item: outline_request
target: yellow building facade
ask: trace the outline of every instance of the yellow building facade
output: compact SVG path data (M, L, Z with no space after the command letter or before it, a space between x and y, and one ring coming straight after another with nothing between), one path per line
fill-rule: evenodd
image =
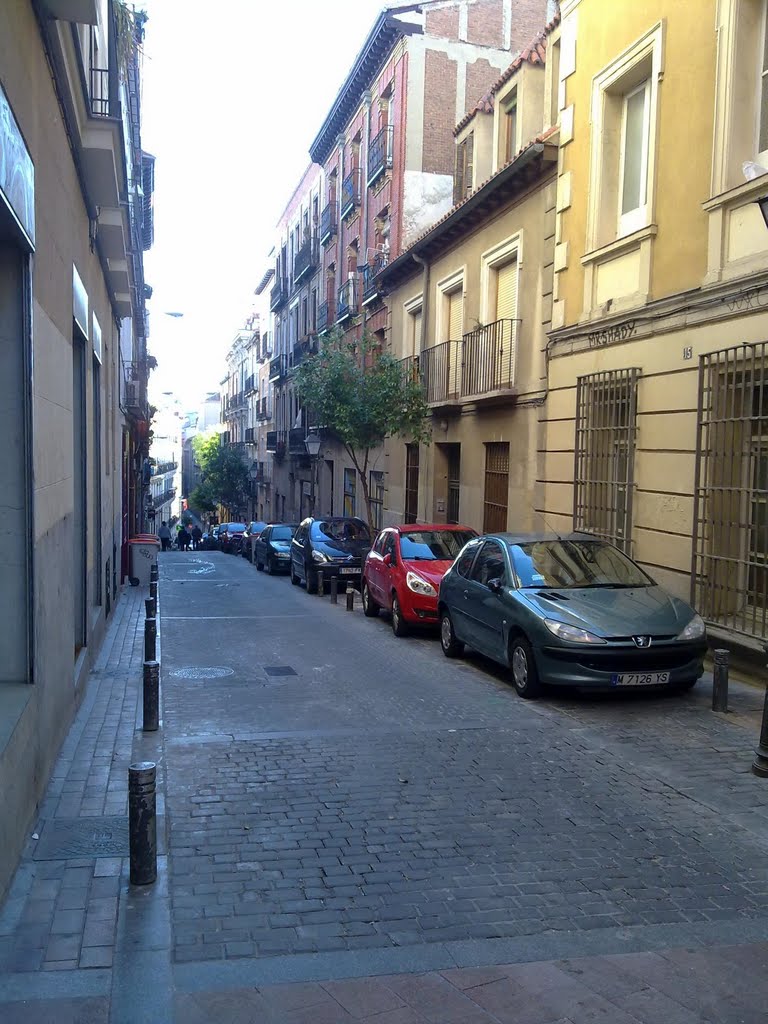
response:
M756 646L768 633L768 231L757 203L768 191L768 31L765 0L649 0L637 5L609 0L563 0L557 102L560 127L552 322L546 347L548 397L540 412L540 482L534 498L541 520L556 529L586 529L618 543L674 593L694 600L713 636Z
M555 23L521 54L457 127L454 207L385 269L382 275L389 317L389 347L408 371L421 377L430 411L432 442L427 445L406 444L395 437L387 442L384 522L460 522L481 530L531 529L534 515L533 494L538 473L539 413L546 394L546 340L551 321L557 167L556 81L545 56L558 46Z

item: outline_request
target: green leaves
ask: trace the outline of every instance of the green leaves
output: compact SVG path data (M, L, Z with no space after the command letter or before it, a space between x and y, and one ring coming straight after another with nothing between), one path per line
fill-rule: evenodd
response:
M244 504L248 493L249 485L248 471L240 455L236 450L221 444L221 437L217 432L213 431L204 434L196 435L192 442L195 458L203 476L203 483L190 494L190 502L192 506L203 511L213 511L220 504L232 507Z

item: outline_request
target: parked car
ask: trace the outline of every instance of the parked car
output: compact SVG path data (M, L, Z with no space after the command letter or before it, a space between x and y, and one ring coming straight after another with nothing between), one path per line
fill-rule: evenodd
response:
M527 699L538 696L544 683L599 689L653 686L682 689L693 687L703 671L703 659L707 646L704 622L690 605L667 592L615 546L588 535L519 535L506 533L470 540L443 578L439 591L440 641L446 657L459 656L465 644L510 668L516 692Z
M245 532L242 539L241 553L243 557L251 559L252 547L251 538L257 539L268 524L264 522L258 521L251 521L246 528Z
M258 571L265 570L269 574L273 574L279 571L288 571L290 566L291 541L298 528L298 524L269 524L262 530L254 545L254 563Z
M396 636L406 635L410 624L436 624L438 620L438 592L441 579L465 544L478 534L468 526L439 524L435 525L410 524L387 528L380 533L366 559L362 576L362 602L365 616L376 616L381 607L391 611L392 628Z
M243 523L232 522L219 525L218 541L220 550L229 553L239 553L242 537L247 525Z
M333 576L357 584L361 578L362 564L372 542L368 527L362 519L355 517L338 517L316 518L309 517L300 524L291 542L290 572L291 582L296 585L305 580L308 593L316 593L318 586L318 571L322 569L326 579Z

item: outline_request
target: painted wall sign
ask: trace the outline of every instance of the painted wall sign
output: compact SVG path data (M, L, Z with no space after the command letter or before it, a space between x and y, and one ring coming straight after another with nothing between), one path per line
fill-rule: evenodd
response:
M30 242L34 247L35 235L34 184L34 166L6 95L0 85L0 191L8 204Z

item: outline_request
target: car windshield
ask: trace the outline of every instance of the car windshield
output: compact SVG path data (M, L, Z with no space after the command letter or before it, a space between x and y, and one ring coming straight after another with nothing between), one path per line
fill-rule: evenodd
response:
M279 526L277 527L273 527L270 538L272 540L290 540L293 536L295 532L295 528L288 526Z
M227 528L229 532L233 533L244 532L246 528L244 524L232 523Z
M362 521L342 520L328 520L313 523L311 533L312 539L321 542L325 540L338 541L370 542L370 535L366 526Z
M401 533L400 538L400 547L402 558L406 560L434 560L453 561L465 544L475 536L471 531L430 530Z
M574 589L579 588L632 588L653 586L655 582L614 546L599 540L544 540L509 545L516 573L522 588Z

